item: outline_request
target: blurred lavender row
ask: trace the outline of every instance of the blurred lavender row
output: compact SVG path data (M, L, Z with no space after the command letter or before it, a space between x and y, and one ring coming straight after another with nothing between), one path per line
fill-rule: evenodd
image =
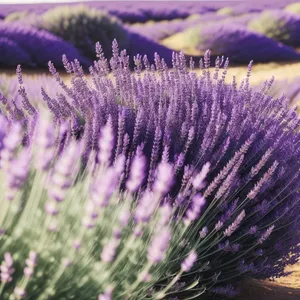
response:
M168 1L157 1L153 2L145 1L123 1L116 2L112 1L90 2L84 2L87 6L106 10L113 15L117 16L125 22L133 23L140 22L145 22L151 20L159 21L162 20L170 20L178 18L187 18L191 13L196 13L201 14L209 12L214 12L225 7L234 7L234 10L238 13L259 12L265 9L278 8L283 8L287 5L296 1L292 0L270 0L258 1L257 0L249 2L245 1L179 1L180 5L172 6ZM42 4L37 4L25 5L19 4L14 6L12 5L0 5L0 14L3 18L13 12L26 10L40 14L55 6L64 5L62 4L55 4L46 3Z
M30 6L21 10L22 6L11 6L12 11L0 24L0 44L2 56L0 63L2 67L9 67L16 64L22 64L29 67L42 67L48 59L56 62L57 67L62 67L60 61L61 55L65 52L70 58L79 57L84 67L88 66L94 58L93 46L97 41L101 42L105 55L110 58L110 46L113 39L117 37L121 49L128 48L128 53L133 56L138 54L151 56L155 52L164 57L167 65L171 66L173 50L184 50L188 55L199 59L206 49L211 49L213 56L223 55L230 56L232 63L243 64L248 63L252 58L255 62L286 61L299 61L300 57L298 50L300 26L300 17L297 6L279 2L274 4L271 9L268 1L253 9L244 3L220 2L211 2L211 9L204 2L198 3L185 3L177 9L172 9L165 3L159 2L152 5L145 3L136 4L126 3L104 3L94 2L83 5L48 5L42 7L38 5ZM147 20L142 21L137 18L133 23L129 23L112 9L113 5L118 5L119 10L130 8L137 14L142 11L152 11ZM26 38L26 34L35 40L37 47L33 48ZM185 14L176 13L187 10ZM125 12L130 15L130 9ZM133 67L132 60L129 67ZM217 9L218 4L223 6ZM51 45L46 44L53 40Z

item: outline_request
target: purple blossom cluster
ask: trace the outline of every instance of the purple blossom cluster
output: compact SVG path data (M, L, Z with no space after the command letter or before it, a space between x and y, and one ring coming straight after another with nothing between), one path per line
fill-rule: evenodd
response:
M17 109L10 98L0 95L5 126L0 128L4 133L1 155L1 167L5 172L15 166L12 173L17 178L8 176L3 182L6 190L14 192L3 196L3 211L15 214L8 203L22 203L22 193L31 178L28 167L37 150L36 143L44 148L46 165L35 168L39 170L18 224L30 229L38 225L45 230L38 235L32 231L22 242L33 247L38 257L52 242L57 257L71 262L56 270L57 265L53 264L45 274L46 295L62 296L67 287L58 285L62 273L70 291L76 286L77 298L88 291L95 292L94 283L99 289L99 299L112 299L121 295L130 295L132 299L142 299L149 293L162 300L175 284L187 287L197 282L192 291L184 287L178 291L178 297L182 299L202 293L204 287L209 291L228 295L236 293L234 287L243 278L267 279L286 275L285 267L298 261L300 253L299 234L300 217L299 178L299 120L295 111L288 108L289 101L286 97L272 98L268 94L275 79L267 80L259 90L253 90L250 84L252 61L248 67L247 76L239 85L234 77L231 84L225 83L229 60L222 57L216 58L214 70L210 68L212 58L209 49L199 62L188 61L183 52L172 54L172 69L168 68L165 60L156 53L152 64L146 56L136 55L133 59L135 73L129 71L130 59L125 50L120 51L115 39L112 45L112 59L106 59L100 44L96 44L97 59L90 68L91 83L87 80L79 61L63 56L63 65L71 78L70 85L64 82L53 63L49 62L49 69L59 86L54 97L42 89L43 107L29 100L20 67L16 68L21 102ZM91 276L74 283L72 268L73 264ZM13 219L6 217L0 225L3 231L9 233L14 224ZM17 293L30 291L31 277L18 286ZM43 114L46 110L51 113L53 122L43 126ZM42 207L44 212L28 218ZM195 65L201 69L200 76L194 71ZM16 146L22 143L24 150L19 152ZM54 244L46 235L57 237ZM34 277L38 263L31 270ZM95 238L90 238L90 232L95 232ZM13 237L20 243L17 233ZM83 259L87 266L79 265Z

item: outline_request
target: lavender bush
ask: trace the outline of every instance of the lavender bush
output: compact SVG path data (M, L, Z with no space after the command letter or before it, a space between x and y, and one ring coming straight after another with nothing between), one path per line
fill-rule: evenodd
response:
M56 35L73 44L76 48L80 49L87 56L94 56L94 46L97 41L100 41L106 56L109 56L112 39L117 38L122 47L128 47L128 38L127 31L123 28L123 24L120 20L104 11L94 9L84 5L77 5L75 6L62 6L48 10L39 19L36 24L37 27L44 29Z
M120 52L114 40L112 57L110 61L105 58L100 43L96 45L97 60L90 69L93 85L88 84L78 60L70 61L64 55L63 60L66 71L72 76L70 85L66 85L51 62L48 68L60 86L55 96L51 96L42 88L41 93L47 110L30 102L24 85L20 65L17 69L21 107L2 95L1 153L2 199L0 253L3 259L1 270L2 299L8 299L13 292L19 299L27 296L36 299L94 299L98 293L100 299L167 299L176 297L180 299L201 298L204 292L235 295L237 283L245 278L267 279L287 275L284 271L286 265L296 263L299 258L299 149L299 120L295 112L288 109L288 101L285 97L273 98L267 94L274 80L266 81L259 91L253 91L250 85L251 63L244 81L238 86L234 77L231 86L224 83L229 61L219 57L216 61L214 72L210 68L210 51L206 52L199 64L203 74L194 73L195 62L191 60L188 64L182 52L173 54L173 69L169 71L164 60L156 54L154 65L150 64L147 57L134 56L135 74L129 71L129 58L125 50ZM52 113L53 122L44 117L45 110Z
M17 64L20 63L26 65L33 65L33 62L32 62L30 57L26 51L20 47L17 43L10 39L5 37L0 37L0 66L9 67L13 67Z
M61 57L65 52L71 59L79 58L85 66L89 64L89 60L80 55L77 49L68 43L46 31L41 31L21 23L7 23L3 21L0 21L1 51L6 57L0 57L1 65L9 66L13 64L23 63L21 64L32 67L35 66L40 67L44 67L50 59L51 60L56 63L58 67L62 67ZM9 58L9 60L5 60L5 58Z
M222 15L218 15L214 13L206 13L208 14L201 15L197 14L185 19L178 19L170 21L163 21L154 23L150 22L142 24L140 23L134 24L128 27L130 31L136 32L146 37L155 41L160 41L179 32L181 32L189 28L189 27L193 27L197 24L201 24L208 21L217 21L225 19L226 16Z
M204 53L205 49L211 49L212 53L216 55L223 55L230 56L232 62L244 63L252 59L258 62L285 61L299 60L300 55L292 49L262 35L249 31L245 28L228 22L219 22L217 23L212 23L204 24L190 28L178 34L173 36L168 39L164 40L164 45L171 47L173 44L182 49L191 49L199 53Z
M248 28L253 31L264 35L275 40L291 46L298 47L300 44L300 17L290 13L284 11L278 10L268 10L270 11L265 11L258 17L251 20L248 25Z

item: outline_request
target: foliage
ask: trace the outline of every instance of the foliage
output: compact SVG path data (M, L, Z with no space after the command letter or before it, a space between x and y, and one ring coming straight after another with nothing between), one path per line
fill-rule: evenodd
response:
M248 25L248 28L253 31L264 35L275 40L291 46L298 47L300 44L300 18L290 13L278 10L270 10L264 12L260 14L260 16L251 20Z
M204 291L229 295L236 295L235 285L247 277L263 279L286 275L284 268L299 261L299 200L299 120L295 112L288 109L288 99L282 97L274 99L267 94L274 80L266 81L259 91L253 91L249 83L251 63L246 78L239 87L233 79L231 86L224 83L229 61L217 58L215 72L210 71L210 51L206 52L204 58L200 63L203 73L199 75L193 72L194 62L190 62L190 71L183 52L173 54L173 69L169 70L164 61L156 53L153 66L149 64L147 57L135 56L135 75L129 71L129 58L124 50L119 53L118 44L114 40L112 58L109 63L98 43L96 49L98 59L90 69L93 86L87 81L78 60L70 61L64 55L63 62L67 73L71 75L71 86L65 84L51 62L48 67L60 87L55 96L50 96L42 89L45 107L39 107L30 100L24 85L20 65L17 69L21 106L1 95L2 110L6 118L1 118L1 186L1 226L2 230L0 252L4 258L2 276L2 299L7 299L16 285L15 293L43 299L94 299L96 293L105 293L98 299L118 299L130 294L130 299L166 299L169 293L182 299L192 296L200 299ZM53 122L45 123L44 110L52 112ZM120 217L129 215L129 222L122 226Z
M108 14L107 12L94 9L84 5L76 5L74 6L62 6L51 9L44 13L36 25L38 27L46 30L56 35L73 44L77 48L81 50L83 54L89 57L94 57L94 45L97 41L101 42L105 54L109 57L110 51L110 46L114 38L118 39L121 47L126 48L128 44L127 32L124 28L120 20Z

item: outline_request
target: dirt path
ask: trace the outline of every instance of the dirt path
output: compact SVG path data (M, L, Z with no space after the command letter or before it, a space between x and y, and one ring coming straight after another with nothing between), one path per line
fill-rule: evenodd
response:
M242 291L241 295L235 298L235 300L300 300L300 289L290 287L286 287L273 283L260 282L253 280L254 281L245 282L242 286Z

